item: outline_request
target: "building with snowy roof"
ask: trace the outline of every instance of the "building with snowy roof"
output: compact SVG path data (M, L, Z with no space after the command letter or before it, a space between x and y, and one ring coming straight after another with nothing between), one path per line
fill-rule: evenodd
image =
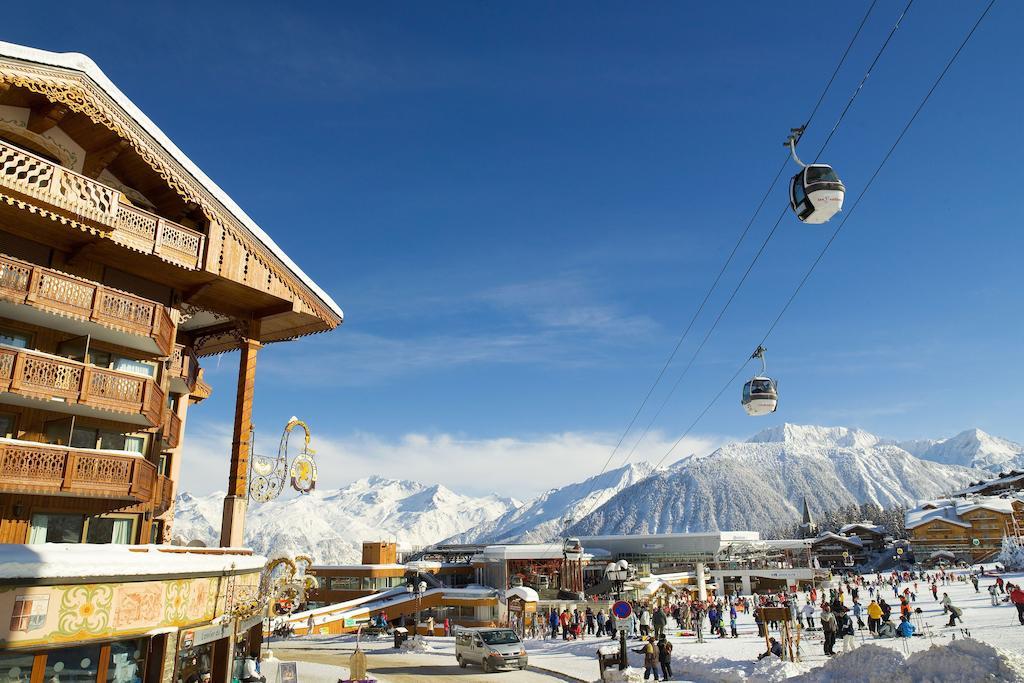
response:
M1024 494L1015 493L998 496L969 496L923 501L905 513L905 526L910 536L910 541L917 557L925 557L936 551L951 551L959 557L975 562L986 561L999 553L1004 536L1020 536L1024 526Z
M243 550L180 553L170 546L176 480L188 453L184 443L186 413L211 393L198 359L229 351L239 351L232 444L224 465L228 489L224 503L221 546L240 547L249 488L250 436L257 354L263 345L335 329L342 321L342 311L225 192L206 175L85 55L51 52L0 42L0 540L5 557L0 578L0 654L11 680L194 680L209 672L217 682L229 680L233 646L259 636L267 596L258 589L263 560Z

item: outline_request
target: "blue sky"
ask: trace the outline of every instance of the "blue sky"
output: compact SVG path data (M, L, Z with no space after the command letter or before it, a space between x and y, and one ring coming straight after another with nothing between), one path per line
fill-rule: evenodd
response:
M794 3L558 3L131 3L53 9L24 4L5 8L3 39L52 50L86 52L167 134L250 213L346 310L346 324L335 333L266 348L260 359L255 416L263 451L271 448L292 413L312 424L326 486L374 472L522 496L597 472L783 159L785 134L806 117L869 3L847 3ZM1013 392L1020 386L1021 292L1021 113L1019 27L1024 25L1024 4L1003 1L993 9L769 342L769 368L780 380L783 402L772 418L748 419L739 407L739 384L712 409L677 455L785 421L857 426L892 437L941 437L974 426L1022 442L1024 433ZM982 7L983 2L916 2L825 155L847 183L849 206ZM755 345L833 228L805 226L788 216L638 456L657 460ZM224 485L236 356L205 361L215 395L189 414L184 487L202 491ZM904 4L881 0L804 141L805 151L819 146ZM681 369L786 201L779 185L668 376ZM498 473L518 462L535 473L524 481Z

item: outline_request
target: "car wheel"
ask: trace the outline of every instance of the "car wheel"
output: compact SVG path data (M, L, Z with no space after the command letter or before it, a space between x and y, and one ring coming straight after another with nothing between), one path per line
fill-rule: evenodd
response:
M492 668L488 660L485 658L482 663L482 666L484 673L492 673Z
M467 664L460 655L458 656L457 657L457 661L461 669L462 668L466 668Z

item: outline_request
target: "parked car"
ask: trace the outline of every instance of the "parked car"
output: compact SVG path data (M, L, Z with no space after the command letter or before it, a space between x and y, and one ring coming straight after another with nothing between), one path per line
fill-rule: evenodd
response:
M455 651L458 664L464 668L471 664L480 664L486 672L515 669L525 669L528 663L528 659L523 642L513 630L505 628L463 628L455 632Z

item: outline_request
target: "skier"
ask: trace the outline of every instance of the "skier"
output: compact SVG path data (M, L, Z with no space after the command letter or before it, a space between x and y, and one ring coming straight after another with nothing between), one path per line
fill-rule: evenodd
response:
M1004 583L1004 581L1002 577L997 577L996 580L996 585L997 585L1000 592L1005 594Z
M835 656L834 647L837 630L837 621L835 615L832 614L828 606L826 604L822 609L821 619L822 629L824 636L824 654L828 656Z
M994 583L989 586L988 591L990 595L991 601L991 606L998 606L999 602L997 586Z
M812 602L807 602L802 609L803 614L807 622L807 629L815 629L814 616L815 609Z
M842 637L843 641L843 653L849 652L853 649L855 644L854 629L853 623L846 610L840 612L837 621L837 629L838 635Z
M979 587L979 580L977 575L972 575L970 578L972 583L974 587L975 592L978 593L980 592Z
M1022 589L1020 585L1013 585L1010 590L1009 595L1012 604L1016 607L1020 624L1024 626L1024 589Z
M947 627L954 627L958 619L962 625L962 610L954 605L950 602L947 607L949 611L950 617Z

